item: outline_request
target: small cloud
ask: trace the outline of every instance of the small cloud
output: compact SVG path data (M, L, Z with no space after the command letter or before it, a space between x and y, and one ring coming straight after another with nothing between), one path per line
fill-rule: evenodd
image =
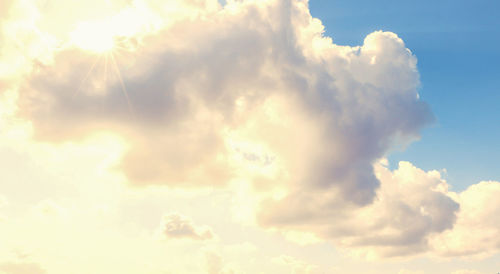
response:
M281 255L281 256L273 258L272 261L277 264L290 267L291 269L291 273L294 274L310 274L314 273L315 270L317 270L317 266L308 263L293 257L285 255Z
M215 236L210 227L206 226L196 226L191 219L187 217L177 213L170 213L163 216L160 228L160 234L169 239L180 239L203 240L209 240L215 238Z
M236 272L226 264L223 258L220 254L216 252L211 250L207 250L206 252L205 250L205 261L206 273L211 274L235 274Z
M47 273L39 264L32 262L17 261L14 261L10 262L6 262L0 263L0 273L7 274L42 274Z

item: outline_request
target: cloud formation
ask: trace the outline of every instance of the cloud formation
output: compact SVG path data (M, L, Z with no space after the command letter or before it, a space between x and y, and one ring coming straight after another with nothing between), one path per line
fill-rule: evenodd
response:
M398 169L391 171L382 163L375 165L376 176L381 183L373 203L365 206L360 206L330 202L331 194L317 192L307 193L307 199L287 202L282 201L265 203L261 211L261 222L267 225L294 230L311 231L324 239L329 239L334 241L340 246L350 249L354 252L367 257L381 257L402 256L429 251L429 237L453 227L459 207L458 203L448 196L448 186L437 171L426 172L415 167L410 162L400 162ZM286 207L280 204L289 204Z
M311 16L306 0L229 1L224 7L216 0L193 1L113 0L104 5L96 0L75 3L59 0L42 1L7 1L0 4L1 40L13 42L0 45L0 93L15 92L15 118L29 123L34 133L34 140L54 144L80 143L88 137L104 131L123 140L125 148L116 168L132 186L164 186L180 188L221 188L235 182L249 183L243 194L250 201L249 212L255 216L260 226L282 231L299 242L329 241L356 254L370 257L398 257L425 253L441 256L485 256L500 249L498 182L481 182L460 193L452 192L438 171L422 171L408 162L401 162L395 171L380 161L394 147L415 140L421 128L433 120L427 105L418 97L419 77L416 58L395 33L378 30L368 35L361 46L340 46L324 35L321 22ZM188 217L173 213L163 216L160 233L170 239L208 240L216 237L208 226L196 226ZM209 273L226 273L219 256L207 255ZM39 209L46 213L60 212L55 204L46 203ZM289 264L300 266L305 273L312 270L289 258L281 258ZM61 14L65 8L76 12Z
M428 107L417 97L418 77L415 58L394 33L376 32L367 37L362 47L339 47L322 35L323 28L319 20L311 18L305 1L289 1L252 1L232 2L222 8L214 1L182 5L183 13L168 20L162 28L151 33L126 39L124 49L101 59L92 52L69 46L55 51L51 65L38 65L27 81L19 89L19 115L32 121L37 139L58 142L79 139L93 132L107 130L123 136L129 143L129 149L122 160L121 169L133 184L164 184L178 186L222 185L239 176L248 177L247 167L255 164L275 169L274 181L283 181L294 188L333 190L359 204L371 202L378 184L371 166L372 162L385 153L394 142L416 137L418 131L430 118ZM245 157L246 163L234 165L233 157ZM255 153L253 147L262 147L262 154ZM138 44L131 49L132 38L136 38ZM145 3L152 10L155 3ZM269 159L260 163L254 159Z
M160 234L166 237L166 239L181 239L202 240L206 240L213 239L214 235L212 231L209 227L205 226L195 226L190 218L184 216L177 213L171 213L163 216L161 224L159 230L160 230Z
M310 193L309 200L265 202L260 206L260 220L261 224L289 231L311 232L318 237L335 242L337 246L344 247L354 255L372 259L383 257L399 257L425 253L445 257L475 257L479 258L490 256L499 251L500 246L498 242L500 218L496 214L500 209L497 197L500 193L500 182L480 182L459 193L450 191L447 183L436 170L426 172L407 162L400 162L398 168L392 171L387 168L387 162L384 160L375 165L375 173L381 183L373 203L363 206L349 206L339 203L329 203L329 193ZM289 205L280 207L281 203Z
M492 255L500 250L500 218L498 212L500 212L500 202L498 198L500 194L500 182L488 181L484 181L470 186L464 191L460 193L453 193L452 196L460 205L456 223L453 228L433 238L432 245L438 254L442 256L462 256L483 257Z

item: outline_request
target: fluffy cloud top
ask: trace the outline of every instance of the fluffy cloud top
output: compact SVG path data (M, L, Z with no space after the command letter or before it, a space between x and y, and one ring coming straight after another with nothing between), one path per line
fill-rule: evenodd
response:
M434 248L440 255L447 256L471 256L482 257L491 255L500 249L500 214L500 202L498 198L500 194L500 182L487 181L472 185L467 189L460 193L453 193L452 197L460 204L461 208L455 225L452 230L448 230L433 239L432 244Z
M375 165L376 174L381 184L373 203L365 206L346 206L342 204L328 204L329 197L328 193L314 193L308 201L303 201L295 206L289 202L287 207L279 207L280 202L263 203L260 209L261 223L288 231L299 231L312 232L320 238L332 240L338 245L346 248L356 255L371 258L402 256L425 253L441 256L483 257L492 255L500 249L498 238L500 234L498 212L500 208L497 197L500 193L500 182L483 182L472 185L463 192L457 193L449 190L449 186L438 171L425 172L408 162L400 162L398 169L391 171L385 166L387 162L383 161ZM293 216L293 218L283 222L283 216Z
M295 230L313 231L323 238L335 240L340 246L350 248L355 252L369 257L409 255L429 250L429 237L453 227L459 206L453 199L448 196L448 186L437 171L426 172L415 167L408 162L401 162L397 170L391 171L381 163L375 166L376 175L382 184L377 191L377 197L371 204L364 206L349 205L329 202L332 194L316 192L308 193L309 199L288 202L286 207L280 205L285 203L280 201L267 203L262 210L261 217L264 224ZM293 218L283 220L283 216L293 216Z
M234 178L261 175L247 170L253 165L274 170L270 180L284 182L299 193L301 188L336 191L339 197L349 196L349 200L359 204L371 202L378 184L371 166L373 161L384 154L395 141L416 136L419 128L429 120L430 114L425 104L418 100L416 89L419 85L415 58L394 33L376 32L366 37L363 47L343 47L332 44L331 39L323 37L321 23L310 16L306 1L253 1L231 2L222 9L214 0L179 6L185 12L169 18L159 30L137 36L116 36L117 50L100 57L79 47L66 46L54 52L52 61L47 65L36 65L29 77L19 88L19 114L32 122L37 138L56 142L79 139L93 132L105 130L119 134L129 141L130 147L123 159L121 169L134 184L201 185L220 185ZM234 164L234 157L242 157L247 160L238 166ZM158 4L145 2L143 6L151 11Z

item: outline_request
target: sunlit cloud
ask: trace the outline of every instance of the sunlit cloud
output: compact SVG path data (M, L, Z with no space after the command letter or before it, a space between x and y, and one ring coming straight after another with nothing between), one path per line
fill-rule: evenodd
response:
M420 138L420 131L434 120L430 107L419 97L420 81L416 56L396 33L378 30L367 35L360 46L341 46L325 35L322 21L311 16L307 0L226 1L225 5L216 0L168 1L145 0L125 1L120 0L72 2L57 0L32 1L16 0L0 4L0 40L11 42L0 45L0 165L3 169L0 203L0 234L9 236L0 250L0 260L16 248L32 249L38 263L16 257L0 261L0 273L67 273L70 266L77 273L140 273L146 270L155 273L328 273L352 267L357 261L410 260L416 257L481 259L496 255L500 248L499 209L500 182L482 181L462 191L454 191L441 171L423 169L403 160L393 169L386 158L389 153ZM353 264L324 265L326 253ZM400 273L419 273L400 266Z

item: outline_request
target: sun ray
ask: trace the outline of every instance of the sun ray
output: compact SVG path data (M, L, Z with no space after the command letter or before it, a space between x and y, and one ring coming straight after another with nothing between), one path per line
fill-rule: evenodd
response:
M115 57L115 58L120 57L129 57L131 53L129 48L122 46L116 46L112 52Z
M105 87L107 84L107 80L108 76L107 77L108 71L107 73L108 67L108 60L109 54L106 53L105 55L104 70L104 83Z
M111 60L114 66L116 74L120 83L122 91L124 95L128 105L130 111L133 117L135 118L135 113L125 85L123 80L119 69L116 61L114 57L113 53L110 53Z
M94 62L85 76L80 83L78 89L77 88L73 94L72 93L72 98L74 98L81 90L85 81L86 81L94 69L99 60L100 60L102 56L100 54L99 56Z
M117 40L116 38L115 43L113 47L113 49L117 49L128 50L130 49L123 45L123 44L127 42L123 41L118 41L118 38Z

